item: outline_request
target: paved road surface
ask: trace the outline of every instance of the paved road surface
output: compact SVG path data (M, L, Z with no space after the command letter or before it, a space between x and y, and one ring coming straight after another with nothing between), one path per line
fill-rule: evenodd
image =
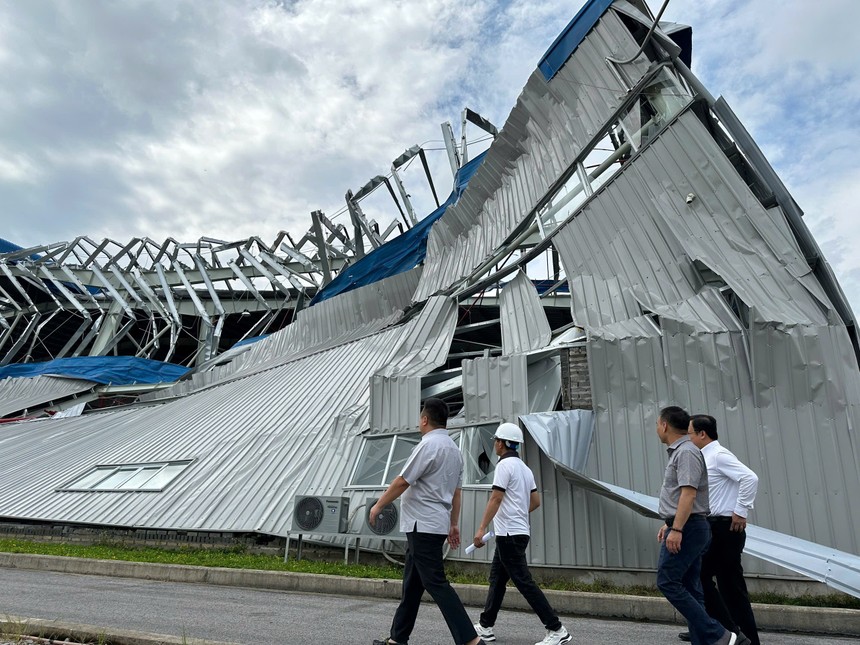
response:
M292 645L311 643L357 645L369 644L373 638L386 635L397 603L383 600L141 580L9 569L0 569L0 614L87 624L104 628L125 629L247 644L266 643ZM635 622L568 618L563 620L574 635L574 644L595 643L618 645L640 645L656 643L680 644L677 626ZM499 645L531 645L542 638L543 630L536 618L528 613L503 611L496 626ZM436 605L423 605L411 643L415 645L451 645L450 637ZM846 644L856 640L781 634L767 634L761 639L765 644L804 645ZM469 607L470 615L476 618L479 610Z

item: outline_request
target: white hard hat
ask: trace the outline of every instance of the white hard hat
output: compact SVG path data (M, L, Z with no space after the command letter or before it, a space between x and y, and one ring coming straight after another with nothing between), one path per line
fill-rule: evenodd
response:
M499 425L499 426L495 433L494 438L522 444L524 440L522 430L515 424L506 422Z

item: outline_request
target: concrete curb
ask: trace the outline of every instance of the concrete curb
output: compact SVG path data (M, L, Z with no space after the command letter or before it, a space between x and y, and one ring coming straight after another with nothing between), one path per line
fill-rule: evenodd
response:
M47 638L55 640L68 639L83 643L90 642L98 643L106 641L114 645L237 645L239 644L214 641L208 641L183 637L117 629L108 630L94 626L39 619L6 616L0 620L0 626L6 633Z
M401 581L397 580L352 578L341 576L134 562L37 555L0 553L0 567L190 583L200 583L288 591L394 599L400 598ZM683 624L683 620L664 598L546 590L546 594L556 611L562 615L635 620ZM860 636L860 610L756 604L754 608L758 625L762 630L832 635ZM484 585L454 585L465 605L482 607L487 593ZM505 608L530 609L520 594L511 593L505 597ZM156 635L157 640L111 640L117 643L139 644L180 642Z

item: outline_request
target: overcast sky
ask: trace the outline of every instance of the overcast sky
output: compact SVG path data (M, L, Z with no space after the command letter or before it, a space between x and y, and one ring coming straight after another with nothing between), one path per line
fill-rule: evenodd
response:
M334 217L343 207L343 195L378 174L386 174L393 159L414 143L441 149L440 122L451 121L459 137L459 111L466 105L501 126L541 55L576 12L580 3L560 0L296 0L176 0L107 2L102 0L31 0L0 3L0 238L25 246L83 236L127 241L132 235L192 242L203 235L230 240L256 235L270 243L281 229L301 234L309 227L309 211L319 208ZM664 18L694 26L693 69L715 95L725 96L788 185L854 306L860 313L860 229L856 216L860 195L860 46L853 30L860 19L860 1L845 0L672 0ZM444 151L429 151L440 193L447 194L451 178ZM427 212L426 184L416 163L406 171L407 187ZM393 210L384 193L377 191L367 208ZM662 2L649 0L655 13Z

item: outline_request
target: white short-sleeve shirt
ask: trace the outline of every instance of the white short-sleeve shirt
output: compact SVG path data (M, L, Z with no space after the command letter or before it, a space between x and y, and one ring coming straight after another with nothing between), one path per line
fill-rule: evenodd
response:
M500 507L493 521L495 535L530 535L529 510L531 492L536 490L535 478L532 472L515 452L508 452L500 458L495 470L492 489L501 490L504 494Z
M447 535L450 528L452 501L455 490L460 487L463 470L462 454L456 444L450 437L446 429L440 428L426 433L412 451L400 475L410 484L401 497L401 515L400 528L402 532L416 532Z

